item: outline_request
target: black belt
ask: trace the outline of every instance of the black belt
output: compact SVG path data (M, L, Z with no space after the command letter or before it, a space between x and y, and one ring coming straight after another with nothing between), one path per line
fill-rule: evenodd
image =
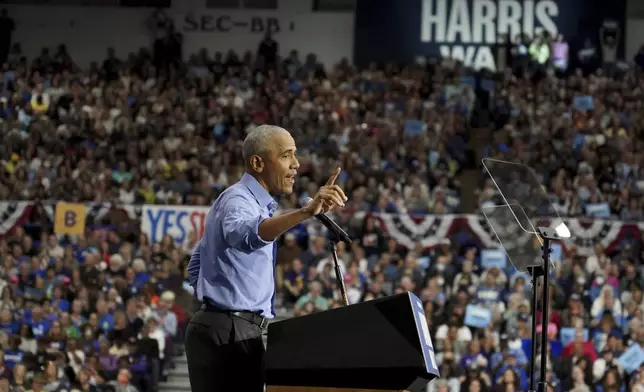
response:
M242 319L259 326L260 328L265 329L268 324L268 319L255 312L247 311L236 311L223 309L213 304L213 302L209 298L205 298L200 308L202 311L219 313L231 315Z

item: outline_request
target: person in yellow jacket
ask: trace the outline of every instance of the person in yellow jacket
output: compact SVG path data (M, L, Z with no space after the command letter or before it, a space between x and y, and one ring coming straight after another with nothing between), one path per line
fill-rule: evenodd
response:
M548 43L546 38L542 36L537 36L530 45L529 50L529 54L533 63L539 68L543 70L547 65L550 58L550 47Z
M49 94L46 93L42 84L39 84L32 93L30 103L34 113L38 114L46 112L48 110L50 103L50 99Z

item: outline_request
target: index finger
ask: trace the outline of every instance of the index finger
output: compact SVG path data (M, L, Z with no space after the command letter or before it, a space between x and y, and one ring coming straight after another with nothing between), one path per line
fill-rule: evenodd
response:
M338 167L328 180L326 184L327 185L333 185L336 180L341 172L341 168L339 167Z

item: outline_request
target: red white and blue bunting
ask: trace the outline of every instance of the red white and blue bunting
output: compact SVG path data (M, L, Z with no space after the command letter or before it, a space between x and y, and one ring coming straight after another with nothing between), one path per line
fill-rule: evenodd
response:
M0 202L0 235L3 235L9 232L16 227L25 223L30 215L33 207L33 203L27 202Z
M442 239L447 238L454 240L462 237L463 233L470 233L482 248L498 247L499 243L499 237L503 239L503 245L508 248L521 247L534 240L534 234L524 231L516 225L506 226L506 232L497 232L504 229L502 225L495 225L496 233L483 215L431 215L420 217L411 217L406 214L385 214L375 213L370 215L378 220L383 231L396 240L400 244L408 248L412 248L419 242L425 247L431 247L437 245ZM613 220L602 220L583 218L569 218L564 220L573 236L564 242L564 246L569 247L573 246L577 248L577 253L581 255L593 255L595 244L600 244L608 251L616 250L624 241L640 239L644 231L644 223L636 222L625 222ZM554 226L554 221L543 221L541 226ZM507 238L511 238L510 244Z
M419 243L425 248L430 248L439 244L441 240L447 237L454 220L454 215L431 215L425 216L420 219L414 218L407 214L379 214L375 215L388 235L396 239L399 244L407 248L414 248Z
M358 212L351 214L354 222L363 220L369 216L375 218L384 233L397 241L402 247L413 248L419 244L425 248L434 247L446 238L455 242L467 237L483 248L495 247L499 244L497 234L504 239L511 238L514 243L503 243L506 247L521 246L534 239L533 235L525 232L517 227L507 226L504 233L496 233L490 226L485 217L477 215L436 215L414 216L407 214L391 214ZM604 220L581 218L569 218L564 220L573 236L564 243L565 247L576 246L579 255L592 255L594 245L599 243L608 251L614 250L626 241L632 241L640 239L644 233L644 222L625 222L613 220ZM0 202L0 236L8 235L15 228L28 222L36 203L32 202L21 201L17 202ZM140 221L143 205L120 205L109 203L89 203L87 215L87 226L100 225L109 212L115 209L123 212L136 225ZM53 222L55 204L42 205L48 218ZM502 225L495 225L495 229L501 230ZM544 221L542 225L548 225L552 222ZM183 206L174 206L179 209Z

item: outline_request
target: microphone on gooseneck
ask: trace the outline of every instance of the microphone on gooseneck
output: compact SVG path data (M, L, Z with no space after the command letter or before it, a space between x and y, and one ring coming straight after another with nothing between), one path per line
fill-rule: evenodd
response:
M342 241L349 245L353 242L348 235L340 226L324 213L320 213L314 217L319 221L340 241ZM303 199L301 205L304 207L308 206L313 200L312 198L308 197Z

